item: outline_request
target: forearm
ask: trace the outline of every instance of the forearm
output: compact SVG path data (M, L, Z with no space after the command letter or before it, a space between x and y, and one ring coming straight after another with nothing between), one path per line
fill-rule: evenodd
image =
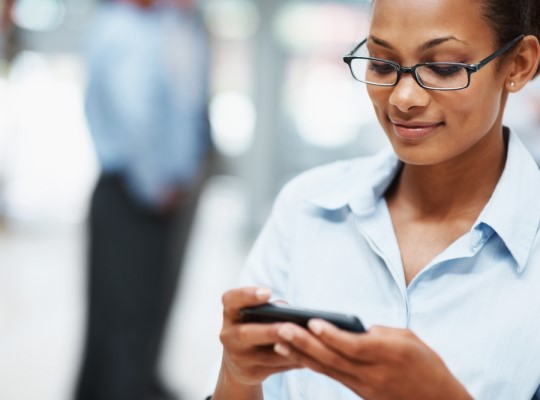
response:
M261 384L255 385L246 385L237 381L227 372L226 368L222 366L219 376L217 385L213 395L212 396L212 400L228 400L232 399L239 400L263 400L264 398Z

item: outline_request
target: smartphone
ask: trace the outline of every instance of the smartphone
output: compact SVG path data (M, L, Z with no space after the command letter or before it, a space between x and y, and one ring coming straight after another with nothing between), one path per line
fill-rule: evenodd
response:
M315 318L326 320L341 329L352 332L361 333L366 331L362 323L357 317L352 315L293 307L289 305L268 303L262 305L251 307L241 309L242 322L247 322L269 323L278 322L290 322L295 323L307 329L308 321Z

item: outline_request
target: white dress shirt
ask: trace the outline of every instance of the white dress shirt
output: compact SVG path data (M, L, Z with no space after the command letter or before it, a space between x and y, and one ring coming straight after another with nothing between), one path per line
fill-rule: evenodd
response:
M384 194L402 165L390 150L375 156L336 163L311 170L292 180L281 192L268 221L249 256L241 284L258 285L270 288L275 298L283 298L293 305L357 315L367 328L377 325L410 329L440 355L450 370L476 399L530 400L540 384L540 237L538 233L540 218L540 173L533 159L515 134L509 133L508 155L505 168L492 196L471 229L433 259L407 286L399 249ZM265 400L351 400L359 397L338 382L304 368L274 375L264 381Z

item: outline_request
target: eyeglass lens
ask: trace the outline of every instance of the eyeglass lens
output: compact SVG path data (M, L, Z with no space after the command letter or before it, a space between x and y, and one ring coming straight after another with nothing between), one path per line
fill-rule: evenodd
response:
M429 88L448 89L462 88L468 86L468 71L462 66L453 64L437 63L427 65L423 65L416 68L416 76L422 85ZM382 61L358 58L351 61L351 70L355 79L369 84L384 85L392 86L397 82L399 73L397 67L393 64Z

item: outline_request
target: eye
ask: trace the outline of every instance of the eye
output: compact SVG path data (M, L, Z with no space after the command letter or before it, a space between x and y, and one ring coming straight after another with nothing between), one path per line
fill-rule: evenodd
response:
M395 73L396 70L393 65L392 65L388 63L371 60L369 63L369 70L377 74L382 75L386 75L390 74Z
M438 75L442 77L449 77L462 73L464 69L463 67L459 65L449 64L433 64L425 66L431 71L431 72Z

